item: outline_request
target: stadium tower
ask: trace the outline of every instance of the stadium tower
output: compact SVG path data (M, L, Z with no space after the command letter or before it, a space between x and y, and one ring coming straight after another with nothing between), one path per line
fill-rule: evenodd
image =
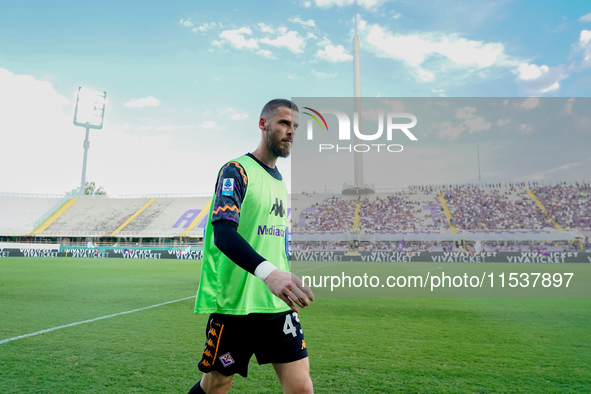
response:
M352 184L347 182L343 186L342 195L366 195L376 193L372 184L364 184L363 165L363 153L355 151L354 154L354 181ZM355 96L354 112L358 114L358 124L359 130L362 130L362 118L361 113L362 109L361 100L360 63L360 51L359 38L357 32L357 1L355 1L355 33L353 41L354 45L354 98ZM358 137L355 137L356 143L360 142Z

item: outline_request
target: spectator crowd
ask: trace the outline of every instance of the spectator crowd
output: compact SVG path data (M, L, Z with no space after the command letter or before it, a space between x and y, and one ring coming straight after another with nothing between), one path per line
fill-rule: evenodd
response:
M591 230L591 188L589 183L568 184L564 183L552 186L541 186L534 182L484 185L414 186L404 191L352 198L337 196L331 196L301 211L303 217L295 218L294 232L365 233L428 232L445 230L450 228L476 232L481 231L528 231L551 230L559 225L565 230ZM532 198L529 189L537 198ZM443 197L444 205L439 199Z

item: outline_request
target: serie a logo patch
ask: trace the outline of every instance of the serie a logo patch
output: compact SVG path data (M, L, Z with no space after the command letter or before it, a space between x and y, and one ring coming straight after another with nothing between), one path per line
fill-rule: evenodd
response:
M230 365L235 363L235 362L229 352L219 357L219 359L222 363L224 367L228 367Z
M222 184L222 195L227 196L231 196L233 195L234 183L234 179L232 178L224 178Z

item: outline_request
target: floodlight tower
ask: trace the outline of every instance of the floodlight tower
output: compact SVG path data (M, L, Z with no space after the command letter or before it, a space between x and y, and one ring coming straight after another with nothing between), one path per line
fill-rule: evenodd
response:
M357 32L357 3L355 0L355 33L353 41L354 45L354 90L355 102L354 109L358 116L358 125L360 130L362 129L361 124L362 120L361 111L362 113L361 98L360 62L360 49L359 38ZM363 158L359 152L355 152L354 159L354 186L363 186L364 181L363 174Z
M362 130L361 124L362 122L361 88L360 71L360 49L359 38L357 32L357 1L355 1L355 33L353 41L354 47L354 94L355 100L354 107L354 111L358 116L357 123L359 130ZM374 193L373 186L369 184L364 184L363 165L363 153L355 151L354 154L354 180L353 185L347 184L344 185L342 193L348 195L357 194L361 194L365 195ZM359 140L356 136L356 141L360 141Z
M89 139L89 135L90 129L102 129L103 125L104 115L106 100L106 92L97 92L83 87L79 87L77 97L74 118L74 125L86 128L86 136L83 144L84 150L81 184L79 195L83 196L85 193L87 155L90 144Z

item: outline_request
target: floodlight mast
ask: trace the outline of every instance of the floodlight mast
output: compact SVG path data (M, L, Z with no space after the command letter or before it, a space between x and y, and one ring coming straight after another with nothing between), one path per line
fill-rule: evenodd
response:
M83 145L84 151L82 171L81 184L79 192L79 196L85 196L86 173L88 150L90 145L89 138L90 129L102 129L103 125L106 97L106 92L96 92L85 88L79 87L77 97L74 118L74 125L84 127L86 131L85 138Z
M87 162L88 151L90 144L89 140L89 136L90 128L86 126L86 131L85 140L83 144L84 151L83 160L82 174L81 179L81 185L79 191L79 195L81 196L85 195L86 172Z
M357 1L355 1L355 34L353 39L354 53L354 113L358 114L357 126L360 131L362 128L362 101L361 90L360 67L360 49L359 38L357 32ZM363 153L355 151L353 156L354 166L354 180L353 185L346 183L343 186L342 194L349 195L361 195L374 194L373 184L365 184L363 173ZM361 142L357 136L355 138L356 142Z

